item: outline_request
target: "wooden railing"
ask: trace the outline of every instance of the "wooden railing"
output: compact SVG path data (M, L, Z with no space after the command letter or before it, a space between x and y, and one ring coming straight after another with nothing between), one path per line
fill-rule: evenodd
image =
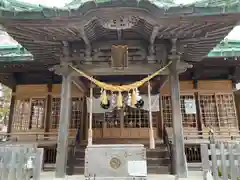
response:
M207 132L207 130L203 131L198 131L184 130L184 140L185 144L196 144L205 143L209 143L209 138L214 135L214 139L218 141L222 141L227 140L225 141L232 140L240 141L240 131L231 129L217 130L213 130L211 135L210 132L211 131L210 128ZM170 141L173 137L173 132L172 128L166 128L168 132Z
M54 144L55 143L57 142L58 136L58 132L22 132L4 133L0 132L0 137L6 137L7 141L16 142L24 142L35 143L33 142L40 143L45 143L49 142ZM75 136L68 136L69 139L72 140L75 139ZM73 141L70 141L70 142L71 143Z
M190 131L184 130L184 134L185 152L188 164L189 163L190 167L192 164L195 169L198 163L199 165L199 169L202 160L201 157L201 153L200 144L210 144L212 141L217 142L240 142L240 131L236 130L230 130L230 131L226 128L225 130L215 131L210 129L207 131L208 130L202 131ZM165 128L168 133L169 140L171 141L173 137L172 128Z

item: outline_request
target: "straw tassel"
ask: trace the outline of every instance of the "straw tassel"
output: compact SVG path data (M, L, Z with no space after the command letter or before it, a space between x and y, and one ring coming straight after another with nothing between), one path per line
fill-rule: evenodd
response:
M106 90L103 90L102 93L101 97L101 101L103 105L107 105L108 104L108 100L106 92Z
M123 100L122 93L119 91L117 99L117 107L120 108L123 106Z
M132 90L131 103L133 107L136 103L137 105L137 96L136 89L134 89Z

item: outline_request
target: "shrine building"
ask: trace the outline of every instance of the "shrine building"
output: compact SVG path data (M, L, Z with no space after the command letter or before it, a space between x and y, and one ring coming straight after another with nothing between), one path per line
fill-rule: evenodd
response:
M44 148L44 169L56 169L56 177L63 177L67 174L82 174L84 169L84 149L87 145L96 144L144 144L147 149L148 173L174 173L182 177L186 176L187 169L192 163L201 163L199 146L201 142L208 143L209 130L213 130L216 138L223 139L239 138L239 122L237 116L240 112L240 103L238 93L233 93L240 78L239 69L240 41L223 40L233 28L238 24L240 12L240 2L207 1L201 0L191 4L180 5L166 0L117 0L73 1L62 8L53 8L10 0L2 0L0 4L0 20L1 28L17 41L19 45L0 47L0 82L12 89L12 96L8 129L9 142L21 143L30 142L35 143ZM170 151L169 146L174 148Z

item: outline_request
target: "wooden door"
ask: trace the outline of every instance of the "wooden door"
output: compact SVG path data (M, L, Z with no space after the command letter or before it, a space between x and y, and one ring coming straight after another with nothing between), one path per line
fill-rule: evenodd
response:
M93 130L93 136L95 139L104 138L106 139L111 138L117 138L142 139L149 138L149 116L148 111L146 111L139 109L127 107L127 108L120 110L114 110L114 111L110 113L106 113L100 118L99 115L96 122L96 118L92 118L95 119L95 124ZM158 117L158 113L153 113L153 124L154 134L156 138L158 138L157 121ZM99 122L99 118L104 120L101 120L102 123Z

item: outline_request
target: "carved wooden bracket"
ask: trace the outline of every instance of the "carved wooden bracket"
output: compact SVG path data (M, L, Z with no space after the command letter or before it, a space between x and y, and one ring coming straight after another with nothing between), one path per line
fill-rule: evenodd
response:
M49 71L53 71L56 73L54 74L66 76L71 75L73 71L69 66L70 65L72 65L72 63L63 62L62 64L53 66L53 67L49 69Z

